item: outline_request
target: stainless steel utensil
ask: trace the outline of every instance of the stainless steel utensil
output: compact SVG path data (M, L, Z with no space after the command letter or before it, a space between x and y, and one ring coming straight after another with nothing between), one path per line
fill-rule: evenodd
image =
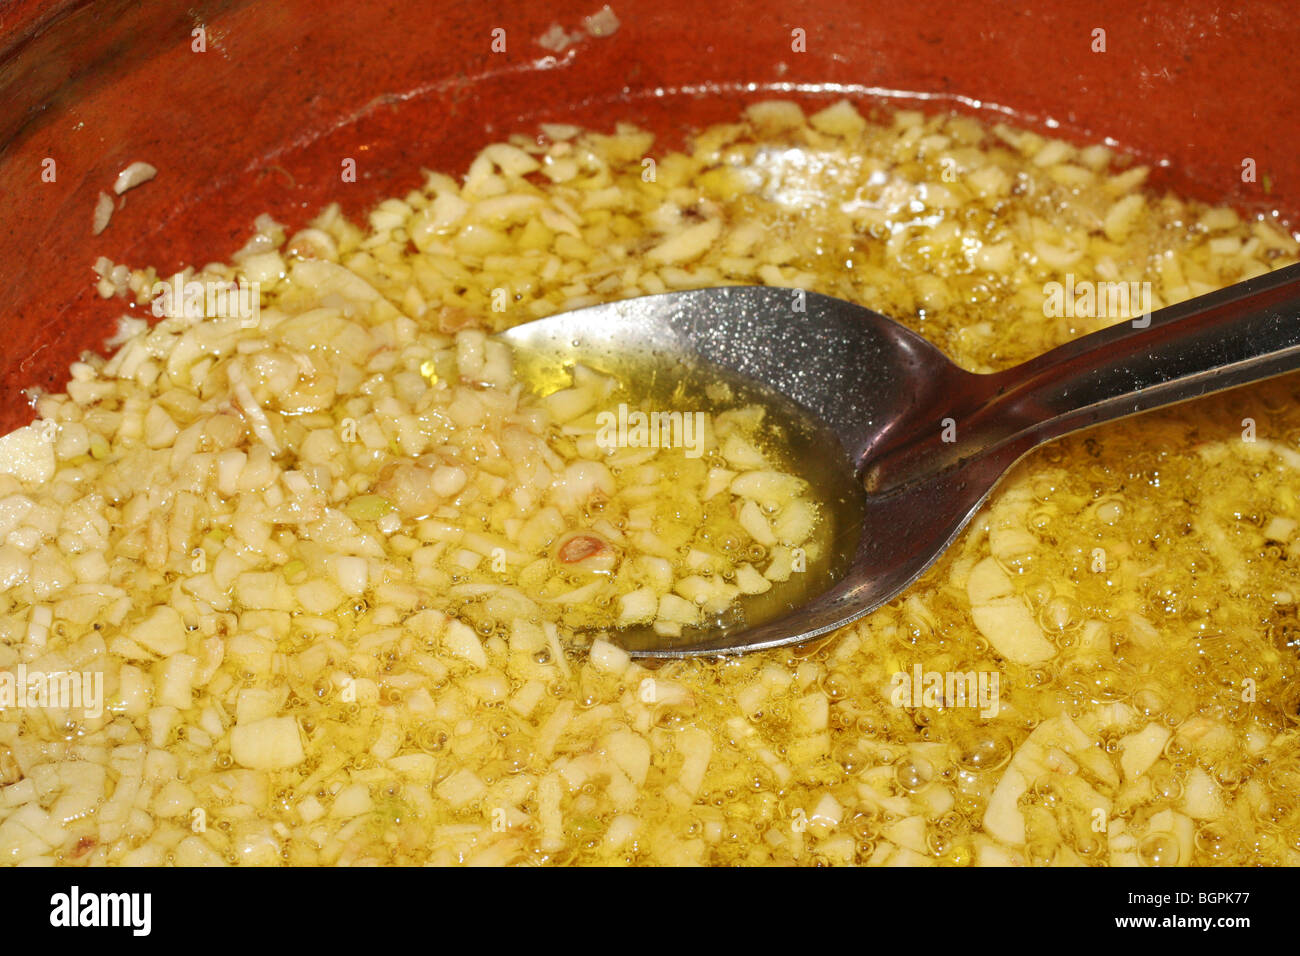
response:
M1007 470L1033 447L1073 431L1300 368L1300 265L1294 265L1077 339L1010 370L986 375L964 372L921 337L881 314L831 297L781 288L736 286L653 295L585 308L514 327L501 336L515 347L561 361L571 353L651 356L674 374L697 383L725 372L792 400L822 428L824 455L807 459L810 470L829 467L854 489L840 501L840 518L850 515L861 524L855 546L818 595L797 610L755 625L693 633L681 640L657 637L650 628L609 633L637 657L671 657L742 652L802 642L849 623L896 597L917 579L956 538Z

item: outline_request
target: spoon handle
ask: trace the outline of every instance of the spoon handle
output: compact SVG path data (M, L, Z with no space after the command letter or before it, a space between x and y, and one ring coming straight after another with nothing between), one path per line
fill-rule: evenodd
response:
M994 398L975 417L987 426L997 421L994 431L983 436L990 445L1032 439L1033 445L1088 426L1259 380L1300 368L1300 267L1299 263L1151 313L1148 323L1132 319L1077 339L1021 365L990 377Z
M1084 336L1001 373L964 377L948 407L956 434L933 432L873 461L863 479L869 493L883 494L940 471L995 453L1005 456L1007 465L1037 445L1079 429L1283 373L1300 368L1300 263L1157 311L1145 319L1127 321Z

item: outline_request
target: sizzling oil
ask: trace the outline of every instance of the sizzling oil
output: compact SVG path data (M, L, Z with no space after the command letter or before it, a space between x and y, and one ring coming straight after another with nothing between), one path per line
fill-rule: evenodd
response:
M269 774L233 767L228 751L200 743L197 707L155 747L165 749L213 823L200 838L182 814L132 814L134 831L113 847L112 863L134 843L201 842L232 863L251 833L290 863L940 863L1106 863L1124 839L1122 862L1232 865L1300 862L1298 663L1300 378L1292 376L1075 435L1037 451L1016 468L962 538L908 593L861 621L813 644L719 661L687 660L650 668L520 646L490 621L478 621L488 667L446 657L437 638L403 626L424 598L409 583L413 537L393 536L383 583L306 631L302 619L260 611L221 617L216 637L231 647L200 703L232 710L235 691L275 686L304 734L304 762ZM1101 147L1080 148L968 119L828 111L809 118L784 103L700 133L690 153L659 156L657 180L642 177L653 138L637 132L517 145L568 171L539 186L512 175L505 187L563 201L576 215L560 235L539 220L420 235L418 258L392 227L360 251L361 231L331 216L319 224L351 264L394 304L414 296L424 321L476 319L496 328L607 298L729 282L808 286L873 308L917 329L972 371L1005 367L1099 326L1097 320L1044 318L1041 285L1067 273L1153 283L1160 306L1286 263L1298 246L1280 225L1140 190L1141 175ZM1057 653L1041 666L1020 666L995 654L974 620L966 586L973 566L993 559ZM1038 729L1066 718L1087 729L1086 743L1014 798L1024 838L1002 842L989 835L990 804L1010 764ZM927 671L998 672L1003 706L991 720L970 709L893 705L889 681L919 664ZM691 263L642 268L663 236L663 209L720 223L717 241ZM1121 773L1126 738L1147 727L1169 735L1142 774ZM64 734L40 712L22 715L23 734L39 746ZM506 317L488 306L498 288L516 288L525 307ZM334 801L362 787L373 805L345 819ZM411 227L426 226L434 189L409 199ZM1108 213L1137 196L1142 214L1121 232ZM126 740L152 740L145 719L121 717ZM1213 811L1188 817L1190 796L1209 792ZM1168 825L1175 811L1191 822L1186 847ZM467 799L449 798L467 775L482 786ZM646 762L613 765L639 739ZM221 545L215 526L200 543Z

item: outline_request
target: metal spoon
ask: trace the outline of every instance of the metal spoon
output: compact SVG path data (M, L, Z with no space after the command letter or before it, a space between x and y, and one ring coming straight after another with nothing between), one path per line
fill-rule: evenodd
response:
M665 657L734 653L799 643L849 623L896 597L921 576L956 538L1008 469L1032 448L1069 432L1300 368L1300 265L1293 265L1077 339L996 375L964 372L924 339L879 313L830 297L780 288L737 286L661 294L589 307L517 326L501 335L517 349L562 361L573 353L650 356L674 376L705 383L713 375L739 376L764 393L787 396L822 430L822 453L805 458L810 467L828 467L854 490L839 505L842 514L861 516L847 560L828 574L824 590L801 607L759 624L699 632L684 640L656 637L650 629L609 634L636 656Z

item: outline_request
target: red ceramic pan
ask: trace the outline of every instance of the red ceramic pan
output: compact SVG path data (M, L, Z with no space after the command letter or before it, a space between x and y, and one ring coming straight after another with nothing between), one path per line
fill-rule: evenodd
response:
M604 129L631 119L659 133L661 145L676 146L691 127L732 117L744 101L777 95L815 101L846 96L997 116L1082 142L1109 139L1162 168L1153 185L1235 203L1245 211L1277 210L1294 222L1300 209L1300 66L1300 24L1284 2L1223 5L1209 0L996 2L817 0L703 5L696 0L613 0L619 29L552 53L537 41L555 23L572 34L601 0L480 3L300 0L53 0L10 0L0 10L0 433L31 418L26 387L63 390L67 367L83 349L100 347L123 303L98 299L91 266L97 257L168 270L225 258L241 245L256 214L266 211L293 227L334 199L355 216L384 195L399 194L421 182L421 166L460 173L480 146L543 121L569 121ZM102 237L90 234L94 202L120 169L139 159L159 169L155 182L129 193ZM341 163L356 160L356 183L341 182Z

